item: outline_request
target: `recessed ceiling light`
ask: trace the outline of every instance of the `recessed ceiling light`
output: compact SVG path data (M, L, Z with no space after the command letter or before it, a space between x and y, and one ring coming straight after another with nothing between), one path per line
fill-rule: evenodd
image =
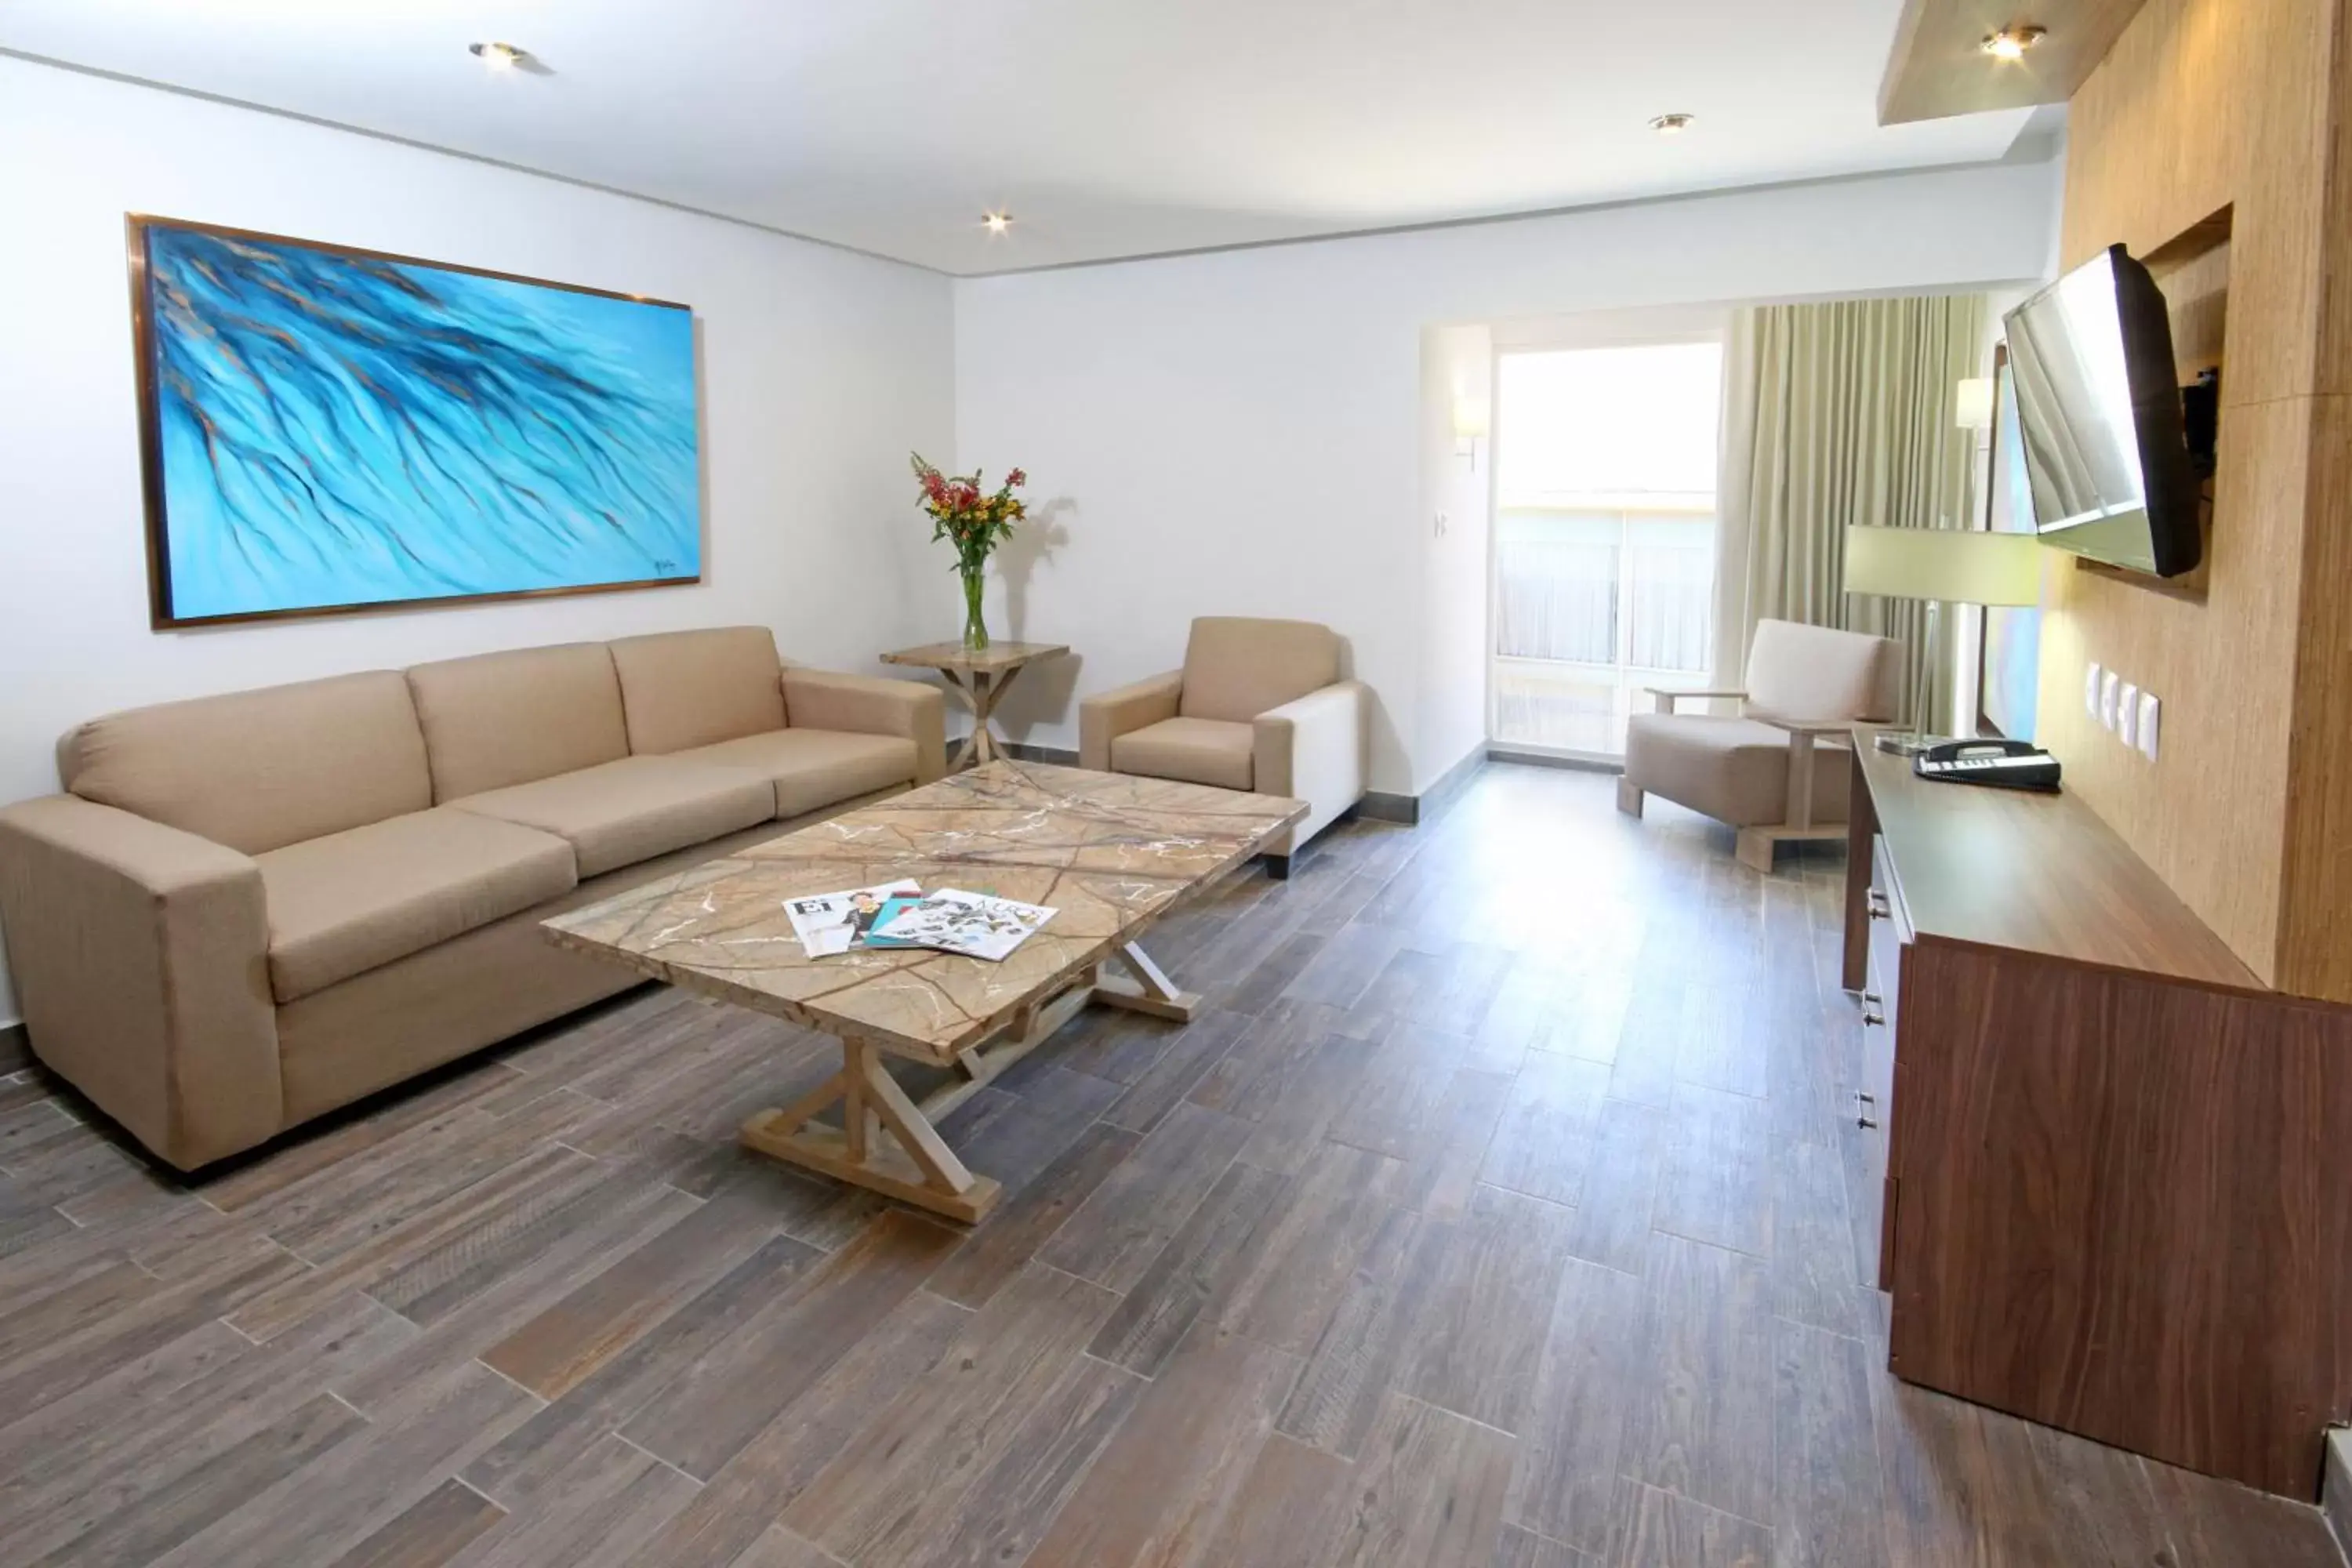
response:
M530 58L529 51L505 42L478 42L469 46L469 52L481 60L486 68L499 73L513 71Z
M992 211L985 214L982 220L983 226L990 234L1003 234L1008 229L1012 220L1009 214L1002 211Z
M1648 122L1651 129L1662 134L1671 135L1678 133L1691 127L1696 116L1686 112L1671 112L1654 118Z
M2026 52L2041 41L2046 34L2046 28L2034 25L2019 25L2004 28L1984 38L1980 45L1982 51L1999 60L2014 61L2021 59Z

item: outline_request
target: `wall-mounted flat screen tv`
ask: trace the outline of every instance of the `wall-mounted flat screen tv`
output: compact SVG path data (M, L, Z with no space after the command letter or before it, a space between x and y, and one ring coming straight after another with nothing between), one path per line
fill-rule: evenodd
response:
M2116 566L2168 577L2197 566L2201 552L2199 485L2189 458L2166 302L2152 276L2118 244L2016 307L2004 321L2036 531L2044 543Z

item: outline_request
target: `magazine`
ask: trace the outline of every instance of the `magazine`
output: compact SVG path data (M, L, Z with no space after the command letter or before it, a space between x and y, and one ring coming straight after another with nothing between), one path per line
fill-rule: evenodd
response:
M923 898L918 893L887 898L866 925L859 931L854 945L863 948L886 949L920 946L920 943L902 942L877 933L880 928L886 926L907 910L921 902Z
M919 885L909 879L887 884L784 900L794 932L808 956L815 958L846 952L876 920L887 901L894 898L919 897Z
M996 962L1003 960L1052 919L1057 910L982 894L942 888L874 924L867 940L875 945L917 946Z

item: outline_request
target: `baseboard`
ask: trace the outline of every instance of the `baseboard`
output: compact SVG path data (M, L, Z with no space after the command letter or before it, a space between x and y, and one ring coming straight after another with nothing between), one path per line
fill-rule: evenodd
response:
M1354 815L1360 818L1412 826L1420 820L1420 804L1418 796L1381 792L1368 792L1354 807Z
M1623 773L1623 764L1596 759L1576 758L1515 750L1507 747L1489 745L1485 754L1488 760L1510 763L1617 775Z
M1423 823L1430 822L1453 805L1488 763L1488 751L1483 743L1464 755L1420 796L1419 817Z
M1000 742L1001 748L1006 754L1017 760L1048 764L1076 767L1079 764L1079 753L1076 750L1022 742Z
M10 1075L29 1067L34 1059L30 1049L28 1033L25 1025L19 1022L0 1026L0 1076Z

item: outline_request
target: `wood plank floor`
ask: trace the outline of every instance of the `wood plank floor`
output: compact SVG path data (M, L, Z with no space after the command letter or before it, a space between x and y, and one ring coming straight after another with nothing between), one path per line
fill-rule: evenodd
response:
M1212 1005L1190 1028L1114 1013L1087 1016L952 1118L951 1142L1010 1195L971 1234L739 1152L734 1126L828 1070L820 1041L760 1018L647 990L390 1097L190 1187L154 1174L37 1068L0 1079L0 1563L1055 1568L1207 1565L1720 1568L1734 1564L2335 1565L2319 1514L1903 1385L1885 1373L1884 1301L1858 1282L1843 1106L1861 1067L1854 1005L1834 984L1837 858L1819 849L1767 880L1735 863L1727 833L1662 805L1643 823L1618 816L1604 776L1495 766L1433 826L1347 826L1279 885L1254 873L1162 931L1154 954Z

